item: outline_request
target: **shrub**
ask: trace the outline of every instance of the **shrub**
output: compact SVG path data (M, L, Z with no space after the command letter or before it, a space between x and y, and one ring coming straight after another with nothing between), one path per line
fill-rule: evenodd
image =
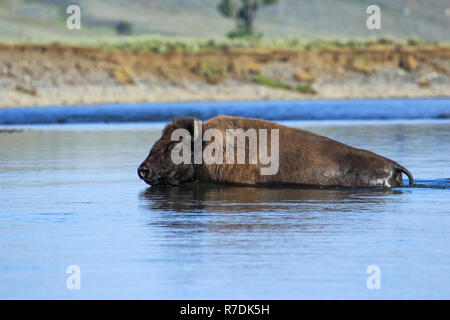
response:
M117 23L116 27L116 31L118 35L130 35L134 32L132 30L132 26L129 22L123 21L121 21Z

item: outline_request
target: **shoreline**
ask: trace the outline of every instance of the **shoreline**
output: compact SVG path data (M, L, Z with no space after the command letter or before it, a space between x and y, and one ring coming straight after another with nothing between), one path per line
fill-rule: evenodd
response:
M450 98L450 85L435 85L433 89L418 89L411 85L400 88L394 88L390 86L362 87L356 88L350 85L334 86L320 86L321 93L314 95L306 95L279 89L268 88L261 85L243 83L228 85L202 85L194 84L189 87L176 87L134 86L86 87L49 89L45 88L40 89L41 94L34 96L25 95L11 91L3 94L0 104L0 109L36 107L92 105L109 104L168 103L207 102L240 101L315 100L347 100L370 99L393 99Z

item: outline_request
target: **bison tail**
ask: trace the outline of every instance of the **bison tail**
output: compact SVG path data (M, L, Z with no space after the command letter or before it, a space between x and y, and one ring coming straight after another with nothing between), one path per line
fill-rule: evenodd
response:
M413 185L414 184L414 180L412 174L408 171L410 170L408 170L402 166L398 164L396 164L396 171L397 169L400 173L401 172L405 173L408 177L409 181L409 185Z

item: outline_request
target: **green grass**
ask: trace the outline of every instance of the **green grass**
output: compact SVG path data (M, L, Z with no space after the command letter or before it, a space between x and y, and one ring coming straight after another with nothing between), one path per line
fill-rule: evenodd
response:
M320 39L309 41L305 41L297 38L275 39L253 38L249 37L230 39L225 38L215 39L206 39L163 37L132 36L130 37L123 37L108 41L103 40L98 42L88 42L85 44L107 49L127 49L141 51L147 51L159 53L172 52L189 52L193 53L198 52L237 49L253 49L257 48L268 49L295 50L346 49L362 49L369 48L373 46L382 46L391 48L414 45L415 46L437 45L448 46L448 44L441 44L434 42L426 42L419 39L410 39L405 41L401 41L385 38L364 40L356 39L346 40Z
M271 39L259 38L242 38L230 39L226 38L206 39L153 36L114 36L99 39L97 38L83 38L75 40L68 38L62 41L26 41L0 41L0 43L16 43L25 44L29 43L42 44L55 42L65 44L92 47L107 50L127 50L151 52L158 53L179 52L192 53L218 51L224 51L236 49L262 49L285 50L299 50L346 49L362 49L369 48L373 46L382 46L388 48L395 48L405 46L436 46L449 48L450 44L446 43L428 42L422 41L417 38L413 38L403 41L399 41L385 38L364 40L357 39L347 40L325 39L318 39L310 41L306 41L296 38Z
M305 84L294 86L290 85L290 84L274 80L263 75L260 74L255 76L254 81L259 84L267 86L278 89L292 90L295 91L305 94L315 94L318 92L309 84Z
M303 84L301 85L297 85L295 88L295 90L301 93L306 94L317 94L317 91L311 86L313 85L307 84Z
M264 76L260 74L255 76L254 81L259 84L260 84L274 88L281 89L285 89L290 90L292 89L291 85L290 85L286 83L277 81Z
M209 82L216 83L220 81L220 79L222 79L226 72L226 67L223 65L216 64L206 61L202 61L200 68L201 73Z

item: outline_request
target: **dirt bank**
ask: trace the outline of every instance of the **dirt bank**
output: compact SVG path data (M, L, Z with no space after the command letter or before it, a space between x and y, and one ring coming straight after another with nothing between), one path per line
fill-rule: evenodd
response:
M306 99L345 98L430 97L442 96L450 97L450 48L436 46L387 48L382 46L364 49L280 50L258 49L239 49L194 53L179 52L161 54L143 51L121 50L106 50L94 48L58 45L1 45L0 50L0 107L51 105L91 104L113 102L218 100Z

